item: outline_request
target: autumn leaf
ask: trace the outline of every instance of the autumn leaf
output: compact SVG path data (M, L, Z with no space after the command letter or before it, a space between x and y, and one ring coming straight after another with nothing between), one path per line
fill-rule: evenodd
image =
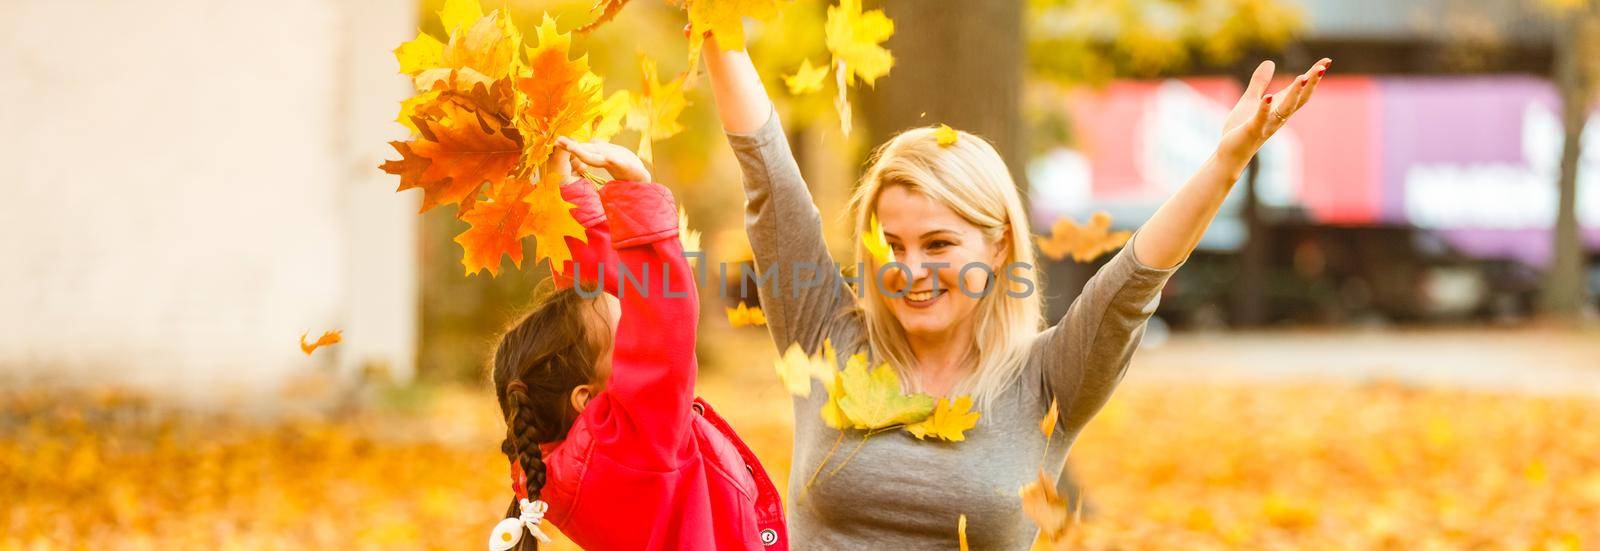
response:
M919 439L932 438L953 442L959 442L965 439L964 431L974 428L982 413L970 411L974 400L969 396L960 396L953 401L943 398L938 399L931 414L923 421L907 425L906 429Z
M826 383L833 378L835 371L832 365L826 363L826 358L808 356L798 343L793 343L784 354L775 360L775 368L785 386L792 395L808 397L811 391L810 380L815 379Z
M697 55L702 46L705 33L709 32L717 38L718 47L724 49L743 50L745 42L743 17L749 17L759 20L770 19L778 13L778 0L686 0L686 6L691 27L690 40L691 59Z
M933 134L938 144L942 147L947 147L957 144L960 135L952 128L945 124L940 124Z
M444 44L432 36L424 33L419 33L418 37L402 44L394 50L399 66L399 73L414 76L424 70L438 68L443 65L443 52Z
M415 73L414 82L418 90L432 90L442 82L461 82L467 85L486 84L512 75L517 64L517 49L521 42L521 35L505 13L497 11L488 16L481 16L468 25L455 27L441 51L439 65ZM421 62L423 58L414 57L409 60L413 63ZM416 52L421 56L432 52ZM441 18L447 13L441 11Z
M601 79L589 71L587 56L569 60L571 35L558 32L554 19L547 13L535 32L538 44L527 51L527 72L516 77L516 89L525 97L517 116L517 127L522 133L526 150L525 163L529 166L542 166L554 150L556 138L565 136L582 142L590 139L596 128L596 119L602 119L604 102Z
M523 149L513 129L502 127L499 118L474 111L457 93L446 93L427 105L416 107L431 113L412 117L420 136L411 142L390 142L403 158L386 162L379 168L402 178L397 192L420 187L424 193L420 213L441 205L460 204L460 216L470 211L483 184L496 184L506 179L518 164Z
M969 547L966 528L967 528L967 518L965 514L959 515L958 524L958 542L960 551L969 551Z
M870 256L881 266L895 261L894 255L876 215L874 213L870 218L868 231L862 235L863 244Z
M1054 397L1047 412L1040 422L1040 429L1047 441L1051 438L1055 429L1058 424L1059 416L1058 401Z
M894 62L892 54L880 45L894 33L894 24L880 9L863 13L860 0L840 0L839 5L828 7L825 28L825 43L832 56L831 64L836 74L837 95L835 101L844 134L850 135L852 114L846 91L859 78L871 87L877 78L888 73Z
M520 268L523 257L520 231L531 207L524 199L533 190L526 180L512 179L503 181L493 186L489 200L480 202L461 218L471 226L467 230L456 236L454 241L463 247L462 263L468 276L486 269L492 275L497 277L503 256L509 256L515 266Z
M608 97L599 107L600 114L593 123L593 128L589 139L608 141L622 129L624 120L631 108L632 103L630 93L625 90L618 90Z
M760 307L748 307L742 302L735 308L726 308L729 323L734 327L757 326L762 326L766 324L766 319Z
M548 259L552 266L561 266L572 258L566 240L569 236L581 242L587 242L585 229L570 212L576 206L562 199L560 189L562 175L555 171L546 171L539 183L525 199L529 206L528 216L522 222L519 235L535 237L535 262L541 259Z
M1123 246L1131 237L1132 231L1109 232L1111 221L1109 214L1102 211L1094 213L1089 222L1082 225L1066 218L1056 221L1051 228L1052 233L1049 237L1035 236L1041 252L1051 259L1060 260L1070 256L1077 262L1090 262L1102 255Z
M823 81L829 72L829 65L813 66L809 59L804 59L795 74L782 77L791 95L801 95L821 90Z
M853 423L853 428L865 430L881 429L892 426L919 422L928 417L933 409L936 400L925 394L905 395L898 374L886 363L868 371L863 355L863 361L854 361L841 373L843 396L838 399L838 407Z
M445 0L438 14L440 20L446 32L452 34L456 33L458 29L475 23L485 16L479 0Z
M1036 480L1020 489L1019 494L1022 504L1023 513L1040 528L1039 540L1050 550L1062 546L1065 537L1073 524L1073 516L1069 512L1066 503L1057 492L1053 481L1040 469Z
M638 157L647 162L653 162L652 145L654 141L672 137L685 128L676 120L689 103L684 95L685 74L681 74L666 83L658 82L656 61L640 53L639 60L642 77L642 88L633 99L632 107L627 116L626 127L640 132L640 144L637 150Z
M309 331L304 332L300 338L300 347L303 353L309 356L312 352L321 347L333 345L342 341L342 331L339 330L325 331L314 343L306 343L306 338L309 334Z
M681 206L679 209L679 237L682 248L685 252L700 252L702 235L700 231L689 229L686 211ZM689 260L692 264L698 259L690 256Z
M852 427L854 423L840 406L840 399L844 396L843 371L835 371L832 377L825 378L823 382L828 399L820 409L819 413L825 425L835 429L841 430Z

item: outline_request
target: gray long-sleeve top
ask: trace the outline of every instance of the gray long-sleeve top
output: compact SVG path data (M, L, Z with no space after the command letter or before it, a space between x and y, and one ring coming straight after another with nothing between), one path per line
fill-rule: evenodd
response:
M796 549L935 549L956 547L958 516L968 516L968 539L974 549L1028 549L1038 530L1022 513L1018 492L1042 467L1053 479L1061 473L1069 447L1084 425L1105 403L1124 375L1165 282L1177 268L1155 269L1136 260L1131 241L1090 279L1061 322L1038 333L1021 377L995 400L963 442L951 443L918 440L903 430L877 434L862 443L863 431L846 430L841 443L840 432L823 424L819 412L828 395L815 380L809 397L794 397L795 433L787 508L792 542ZM742 169L747 200L746 225L758 272L776 269L777 277L758 287L772 340L781 352L795 342L814 355L829 338L845 359L866 330L860 316L851 313L856 295L834 269L820 272L834 279L822 285L796 284L811 274L792 275L792 271L836 266L824 243L820 216L795 161L776 112L760 130L727 135ZM1061 417L1048 448L1038 427L1053 397L1060 400ZM838 441L838 448L808 489L806 483ZM848 456L848 465L829 475Z

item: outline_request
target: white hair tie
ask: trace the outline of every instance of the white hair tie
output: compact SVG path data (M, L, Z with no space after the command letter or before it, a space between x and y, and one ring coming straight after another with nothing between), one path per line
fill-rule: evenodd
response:
M491 534L489 541L489 551L507 551L513 548L520 542L524 528L542 543L550 543L550 539L539 527L548 509L548 504L541 500L530 501L526 499L519 500L521 515L517 517L504 519L497 524Z

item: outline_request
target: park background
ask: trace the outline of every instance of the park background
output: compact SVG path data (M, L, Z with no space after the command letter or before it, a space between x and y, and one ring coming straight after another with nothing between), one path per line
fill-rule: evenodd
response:
M1591 124L1600 56L1600 6L1585 0L1126 0L868 1L895 20L895 68L874 87L853 93L856 131L846 137L827 94L791 97L778 78L823 55L824 0L794 0L775 21L749 24L752 51L778 104L838 259L849 258L842 208L868 149L903 127L944 123L994 140L1027 193L1035 229L1106 210L1118 229L1134 229L1207 155L1248 71L1263 57L1294 73L1324 55L1336 61L1313 101L1262 152L1187 265L1172 280L1123 387L1076 443L1068 468L1086 506L1072 543L1087 548L1582 548L1600 545L1600 189L1600 125ZM495 336L527 306L548 270L530 262L494 277L463 276L453 236L465 227L443 208L417 216L418 197L377 168L407 131L392 119L411 89L390 52L419 29L440 36L436 1L299 0L271 3L17 0L0 4L0 164L11 168L0 209L0 443L0 549L152 548L457 548L480 545L510 498L497 411L483 372ZM772 345L761 327L732 327L722 310L739 302L704 290L700 390L745 436L784 487L793 413L771 367ZM690 93L684 133L656 143L654 173L677 194L713 262L747 262L739 178L702 80ZM641 51L672 74L688 67L681 10L658 0L633 0L612 23L574 41L608 85L636 89ZM592 18L588 1L496 1L527 31L547 9L566 30ZM1059 317L1096 264L1047 261L1048 319ZM297 337L343 329L345 342L303 355Z

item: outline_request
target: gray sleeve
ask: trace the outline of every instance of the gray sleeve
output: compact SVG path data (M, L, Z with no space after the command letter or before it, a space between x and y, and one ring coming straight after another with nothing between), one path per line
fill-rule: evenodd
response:
M758 284L760 300L771 336L779 351L798 341L808 353L817 353L841 310L850 306L852 295L824 242L820 215L799 170L776 111L759 130L749 133L726 133L742 171L746 200L745 223L753 253L758 278L771 278Z
M1089 280L1059 323L1041 333L1033 351L1033 361L1040 362L1047 386L1061 405L1060 425L1073 435L1105 404L1125 373L1144 332L1148 318L1156 311L1164 284L1181 265L1161 270L1144 264L1134 255L1133 238Z

